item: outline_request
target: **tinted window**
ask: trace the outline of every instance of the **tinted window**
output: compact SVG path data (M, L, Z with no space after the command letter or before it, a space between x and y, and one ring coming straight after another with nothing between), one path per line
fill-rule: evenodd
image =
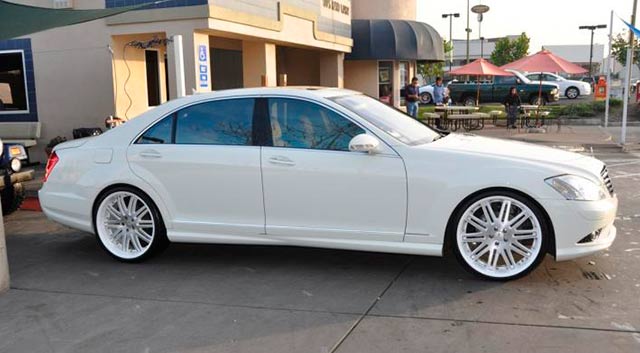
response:
M168 144L172 142L173 116L164 118L149 129L138 139L137 143L146 144Z
M254 106L254 99L230 99L203 103L188 107L178 112L177 117L175 144L201 144L224 145L252 145L252 125Z
M501 77L499 76L495 78L495 83L498 84L505 84L516 85L517 83L517 78L514 76L507 76Z
M535 81L539 81L540 79L540 74L533 74L525 76L530 80Z
M277 147L283 147L315 149L347 151L350 140L355 136L365 131L349 120L332 111L310 102L288 99L269 99L268 106L272 131L273 145Z
M406 144L413 145L417 145L432 142L440 135L423 124L388 105L364 95L352 95L333 98L336 103L348 109L399 141Z

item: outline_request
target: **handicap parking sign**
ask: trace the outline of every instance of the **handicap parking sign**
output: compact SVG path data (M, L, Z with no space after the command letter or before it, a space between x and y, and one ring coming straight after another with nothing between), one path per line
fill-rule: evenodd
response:
M199 67L199 70L201 74L206 74L208 72L208 68L207 65L202 65L202 63Z
M199 48L199 61L206 61L207 59L207 46L205 45L200 45Z

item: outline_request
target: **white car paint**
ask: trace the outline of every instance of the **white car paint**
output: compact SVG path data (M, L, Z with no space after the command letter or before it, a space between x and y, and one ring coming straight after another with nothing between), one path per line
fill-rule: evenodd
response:
M569 97L569 88L574 88L578 89L578 96L583 95L589 95L593 92L590 84L586 82L574 80L569 80L559 75L548 72L543 72L543 77L542 84L555 84L559 86L559 90L562 96L572 99L577 97ZM540 73L535 73L527 73L525 76L533 82L539 82Z
M157 206L165 224L169 240L175 242L290 245L438 256L442 255L447 225L457 206L469 196L481 190L503 188L523 193L540 205L548 215L553 227L556 260L566 260L590 254L610 246L616 235L614 223L618 199L612 194L599 201L570 201L545 183L545 179L564 174L578 175L601 185L604 164L593 158L546 147L461 134L452 134L429 143L408 145L395 138L393 134L329 99L358 93L339 89L262 88L222 91L192 96L170 101L100 136L62 143L54 149L59 161L38 194L44 212L52 220L86 232L94 232L93 210L98 194L112 185L131 185L145 192ZM315 102L331 109L360 126L381 142L375 153L314 150L275 147L187 145L140 145L133 143L142 132L164 117L187 105L234 97L284 97ZM602 236L590 244L576 244L581 238L601 227Z

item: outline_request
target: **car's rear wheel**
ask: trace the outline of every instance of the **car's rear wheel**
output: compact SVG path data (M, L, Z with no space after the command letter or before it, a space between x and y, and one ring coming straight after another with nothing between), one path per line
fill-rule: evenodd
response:
M94 214L94 225L97 238L104 249L113 257L124 262L137 262L145 259L157 252L164 249L168 243L166 235L166 229L157 208L149 197L143 193L135 189L127 187L117 187L102 195L98 201Z
M546 99L537 95L533 95L530 99L530 104L533 105L542 106L546 104Z
M482 277L497 280L509 280L518 278L527 274L537 267L545 256L548 233L548 226L541 210L533 202L518 194L507 191L497 191L482 194L472 198L460 207L451 227L449 236L453 236L452 243L456 256L463 267L469 271Z
M565 95L568 99L575 99L579 97L580 93L577 87L570 87L566 90Z
M427 92L425 92L420 95L420 102L423 104L431 104L433 101L431 94Z
M463 105L466 106L475 106L476 104L476 98L475 98L472 96L468 96L463 99Z

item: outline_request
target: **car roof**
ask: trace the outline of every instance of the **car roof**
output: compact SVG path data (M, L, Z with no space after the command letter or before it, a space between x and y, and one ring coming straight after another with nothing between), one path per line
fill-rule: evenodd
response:
M335 97L359 94L361 93L346 89L329 87L313 86L289 86L285 87L270 87L242 88L214 91L202 93L198 93L193 96L195 100L247 95L271 95L275 94L280 95L288 95L300 97L315 98L331 98Z

